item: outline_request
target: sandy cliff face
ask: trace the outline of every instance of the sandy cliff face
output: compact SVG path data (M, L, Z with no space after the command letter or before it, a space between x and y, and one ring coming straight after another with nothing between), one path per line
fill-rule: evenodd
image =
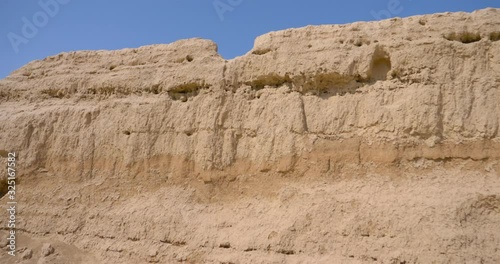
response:
M184 261L194 263L432 263L478 262L491 264L500 261L500 197L499 161L500 81L500 9L487 9L469 13L450 13L346 25L316 26L269 33L256 39L252 52L226 62L217 52L217 44L200 38L119 51L81 51L61 54L28 64L0 81L0 145L3 150L20 152L20 222L24 243L35 251L35 257L25 262L36 261L40 241L56 241L60 253L41 258L48 262L131 263ZM70 260L77 251L80 257Z

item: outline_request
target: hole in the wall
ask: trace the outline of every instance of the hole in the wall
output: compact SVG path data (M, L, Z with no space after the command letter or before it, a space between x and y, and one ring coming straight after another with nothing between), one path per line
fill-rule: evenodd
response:
M387 75L391 69L392 66L389 54L381 48L377 47L372 57L372 60L370 65L369 74L371 80L374 81L385 80L387 79Z

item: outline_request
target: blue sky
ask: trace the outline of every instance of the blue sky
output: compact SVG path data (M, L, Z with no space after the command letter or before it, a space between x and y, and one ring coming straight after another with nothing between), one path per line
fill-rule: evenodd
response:
M313 0L305 1L283 0L147 0L140 1L114 0L0 0L0 79L5 77L14 70L33 60L40 59L65 51L108 49L117 49L162 43L169 43L183 38L199 37L213 40L218 44L221 55L227 59L244 54L252 48L255 37L271 31L308 25L329 24L341 24L359 21L370 21L388 17L406 17L412 15L451 11L471 11L488 7L500 7L499 0L452 0L419 0L355 0L338 2L330 0Z

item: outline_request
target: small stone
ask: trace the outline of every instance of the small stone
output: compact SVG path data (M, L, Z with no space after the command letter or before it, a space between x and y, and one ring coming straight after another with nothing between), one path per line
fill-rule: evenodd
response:
M43 244L43 245L41 249L41 255L44 256L48 256L54 253L55 249L53 248L51 244L47 243Z
M158 250L153 248L148 251L148 256L153 257L157 256L158 252Z
M181 102L186 102L187 101L187 97L183 95L180 97Z
M211 175L207 173L206 173L202 175L202 177L204 184L209 184L213 182Z
M177 256L176 260L178 261L176 262L186 262L187 261L187 257L185 256Z
M432 136L430 137L425 141L426 145L430 148L432 148L442 140L438 137L436 136Z
M27 249L22 253L21 257L23 257L21 258L27 260L32 258L32 255L33 253L31 249Z

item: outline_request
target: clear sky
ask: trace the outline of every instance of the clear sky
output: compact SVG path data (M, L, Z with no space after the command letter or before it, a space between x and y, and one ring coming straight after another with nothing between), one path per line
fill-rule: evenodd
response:
M0 0L0 79L5 77L14 70L33 60L40 59L66 51L84 50L115 49L162 43L169 43L180 39L198 37L214 40L219 45L219 53L227 59L244 54L252 48L255 37L271 31L308 25L329 24L341 24L359 21L369 21L392 17L405 17L413 15L452 11L471 11L488 7L500 7L500 0L357 0L344 1L322 0L147 0L140 1L122 0Z

